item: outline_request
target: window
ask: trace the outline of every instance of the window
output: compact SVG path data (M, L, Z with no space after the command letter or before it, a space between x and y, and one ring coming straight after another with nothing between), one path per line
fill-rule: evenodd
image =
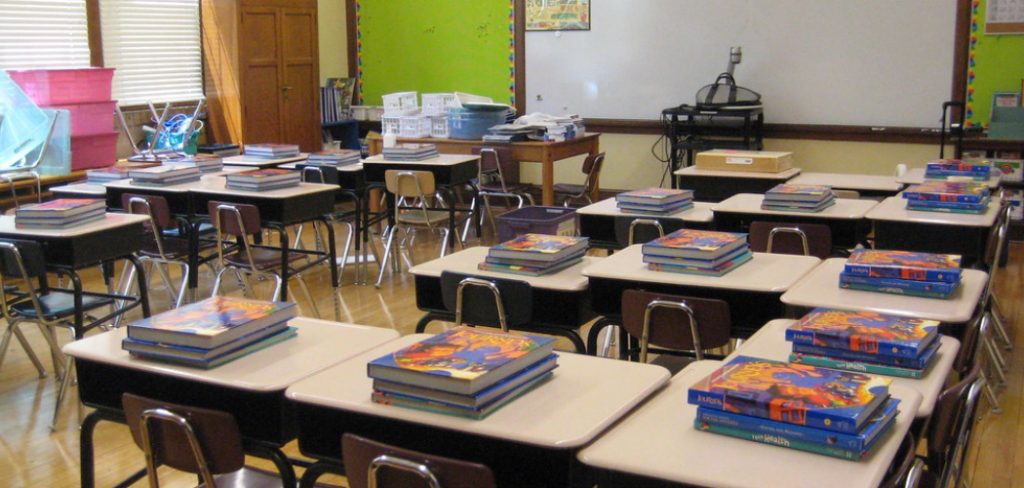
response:
M85 0L0 0L0 69L55 68L81 68L90 66L87 17Z
M202 76L199 0L100 0L101 25L104 66L116 68L113 84L113 96L122 105L142 104L151 101L155 103L196 100L203 95Z

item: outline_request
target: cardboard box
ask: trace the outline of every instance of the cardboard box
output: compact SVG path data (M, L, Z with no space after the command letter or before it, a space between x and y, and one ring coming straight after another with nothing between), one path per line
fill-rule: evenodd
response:
M790 169L793 165L792 152L749 151L737 150L712 150L698 153L696 157L696 166L701 169L707 169L733 171L741 171L775 173Z

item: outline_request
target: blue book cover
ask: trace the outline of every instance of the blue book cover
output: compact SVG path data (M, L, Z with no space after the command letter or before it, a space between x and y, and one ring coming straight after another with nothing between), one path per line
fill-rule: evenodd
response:
M785 339L795 344L808 345L853 351L865 354L907 358L916 358L937 339L939 321L901 317L866 311L848 311L824 308L816 308L788 327L785 333Z
M938 209L961 210L979 212L983 212L987 210L990 198L986 196L983 200L977 203L957 202L931 200L925 199L907 198L907 208L914 209Z
M848 289L862 291L920 297L922 298L945 299L949 298L948 294L924 291L904 289L889 286L870 284L851 283L840 281L839 286L844 289Z
M991 193L987 185L970 182L926 181L926 182L909 187L900 194L906 199L950 202L973 203L980 203L983 199L987 200Z
M851 275L847 273L841 273L839 282L840 288L846 288L887 293L934 298L947 298L953 294L959 285L959 281L955 283L907 280L894 278L880 278Z
M962 209L948 208L918 205L913 202L908 201L907 210L916 211L932 212L951 213L979 215L987 212L987 206L978 210Z
M877 435L864 451L845 449L813 442L790 440L780 436L742 429L703 423L695 418L694 423L696 429L704 431L776 446L809 452L852 461L858 461L864 458L885 435ZM891 419L890 422L882 427L883 433L888 430L896 421Z
M927 369L940 344L940 340L934 340L930 345L926 347L919 357L900 357L874 354L829 347L794 343L791 348L794 353L825 357L830 357L840 360L869 363L911 369Z
M960 255L927 253L923 252L888 250L854 249L847 261L843 270L847 273L853 275L876 277L905 279L921 281L940 281L954 283L960 281L961 269L960 265L961 259Z
M919 379L925 375L925 369L912 369L866 362L850 361L829 357L811 355L793 352L789 355L788 360L792 363L797 363L833 369L886 376Z

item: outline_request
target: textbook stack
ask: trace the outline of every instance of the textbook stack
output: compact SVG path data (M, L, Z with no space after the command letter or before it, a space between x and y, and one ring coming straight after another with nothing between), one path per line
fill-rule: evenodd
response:
M387 160L398 161L421 161L438 157L438 152L435 144L401 143L389 148L387 147L383 149L382 154L383 158Z
M686 229L682 229L644 244L642 248L643 260L651 270L710 276L721 276L752 259L747 240L747 234Z
M888 390L891 380L868 375L742 356L738 356L710 375L691 386L688 392L688 402L698 406L694 425L698 430L850 460L859 460L867 456L889 428L895 423L899 400L890 398Z
M473 328L460 327L442 333L369 362L367 366L369 377L373 379L372 402L476 419L481 419L550 378L557 365L557 355L553 353L554 338Z
M105 215L105 201L101 199L70 199L57 199L42 203L23 205L15 210L15 227L20 228L61 229L102 219Z
M813 310L788 328L785 335L786 340L792 342L791 362L821 367L866 373L920 379L936 357L939 345L938 334L939 321L906 318L870 312L855 312L821 308Z
M216 296L205 300L167 311L127 325L127 338L122 339L122 348L135 357L206 369L213 368L253 352L281 342L296 335L296 329L288 326L287 322L296 315L295 303L261 301L234 297Z
M980 214L986 212L991 198L991 193L987 185L970 182L926 181L925 183L911 186L902 192L902 196L907 200L907 209L911 210L956 213Z
M267 169L262 169L243 171L225 175L226 183L225 187L228 189L248 191L266 191L298 186L301 180L301 173L285 169L271 168Z
M806 212L812 213L818 212L835 204L835 197L831 187L822 185L811 185L779 184L766 192L760 208L767 210Z
M209 154L220 157L228 157L240 155L241 151L239 145L235 144L209 144L200 146L197 149L199 153L205 154Z
M203 173L220 172L223 168L223 159L219 156L202 154L195 155L171 162L170 164L179 164L183 165L190 164L194 165Z
M840 275L839 287L843 288L933 298L947 298L954 293L960 283L961 271L959 255L936 254L919 252L882 250L854 249Z
M86 170L86 181L89 183L101 184L128 178L129 168L123 167L111 166L111 167L92 169Z
M310 153L308 157L308 164L325 166L342 167L352 165L360 162L362 154L358 151L349 149L333 149L318 152Z
M194 165L161 165L159 166L129 170L128 176L132 179L132 183L137 185L152 186L167 186L190 182L199 181L201 176L200 169Z
M266 159L277 159L294 157L300 155L300 150L298 145L288 144L282 144L265 143L261 144L244 144L244 155Z
M979 181L987 181L991 175L991 163L987 161L966 162L961 160L953 159L944 159L932 161L927 163L925 173L925 179Z
M693 208L693 191L680 189L645 188L617 194L615 198L617 206L623 213L631 213L653 215L669 215Z
M522 234L513 239L491 247L484 261L478 264L478 269L488 271L501 272L532 276L538 276L555 272L573 265L581 261L587 250L590 241L587 237L559 236L540 234Z

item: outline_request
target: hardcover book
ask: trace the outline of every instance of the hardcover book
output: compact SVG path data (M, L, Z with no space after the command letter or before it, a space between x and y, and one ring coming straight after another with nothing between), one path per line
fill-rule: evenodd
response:
M695 207L692 201L684 201L679 204L665 207L660 207L631 204L624 204L617 206L621 212L626 214L649 215L655 216L662 215L669 215L679 213Z
M901 377L919 379L924 376L925 369L914 369L866 362L852 361L826 356L820 356L794 352L789 355L789 362L826 368L895 377Z
M937 339L939 321L900 317L870 312L856 312L831 309L816 308L786 329L785 340L798 344L849 350L862 353L903 358L917 358Z
M956 204L961 205L965 207L957 208L952 208L941 206L915 204L915 201L908 201L907 208L908 210L930 212L953 213L968 214L977 215L984 214L988 208L987 204L983 205L973 206L975 204Z
M660 272L669 272L717 277L720 277L735 269L739 266L751 260L753 255L748 250L738 256L724 263L712 266L707 266L681 265L650 262L647 265L649 270Z
M968 211L980 213L986 211L991 198L987 196L976 203L959 202L951 201L924 200L912 198L907 199L907 208L913 209L917 208L919 209L943 211L945 210L958 211Z
M242 336L217 347L209 349L176 345L172 344L140 340L130 337L125 337L122 341L122 349L134 353L147 354L147 353L167 355L195 361L208 361L251 343L261 340L278 333L288 328L287 322L282 321Z
M590 240L586 237L559 236L540 234L522 234L511 240L492 246L488 253L488 257L507 258L546 262L557 261L586 250Z
M287 169L271 168L259 169L242 171L228 174L225 177L227 181L248 182L264 182L285 180L300 179L299 173Z
M923 370L929 367L941 343L941 340L935 340L925 348L921 355L913 358L866 353L844 349L794 343L791 350L796 354L825 357L846 361L868 363L899 368Z
M905 279L921 281L940 281L954 283L960 280L961 273L960 262L962 258L958 255L926 253L922 252L887 250L854 249L847 260L844 270L847 274L862 276Z
M497 410L536 387L550 379L553 375L553 371L549 371L528 381L499 396L487 403L477 408L471 408L424 399L379 391L374 391L371 395L371 401L379 404L396 406L431 412L479 420L486 417Z
M921 281L892 278L882 278L852 275L842 272L840 276L839 284L840 288L919 297L947 299L954 293L959 286L959 282L952 283L935 281Z
M646 263L654 263L671 265L676 266L685 266L703 268L713 268L727 263L735 259L744 257L744 255L751 255L749 248L744 247L740 247L731 252L712 259L688 258L671 257L648 254L642 256L642 261Z
M766 200L762 202L761 208L765 210L784 211L796 212L817 213L836 204L834 199L830 199L820 203L811 205L802 205L795 201L794 204L778 203L770 202Z
M616 195L616 201L620 203L630 203L652 205L668 205L674 202L692 200L693 196L693 190L675 189L669 189L652 187L620 193Z
M82 214L105 210L105 200L99 199L61 198L40 203L23 205L15 210L16 217L51 218L65 218L72 217Z
M681 229L642 245L643 254L686 258L705 259L709 260L734 251L738 248L747 246L747 234L741 233L720 232L688 229Z
M987 172L991 170L991 164L987 161L966 162L958 159L941 159L930 161L926 164L926 170L939 171L981 172Z
M820 185L810 185L788 184L784 183L775 186L765 193L765 200L805 201L810 201L817 202L834 196L830 186Z
M271 302L224 296L217 296L161 313L128 325L128 337L138 340L209 349L214 348L262 328L294 318L296 312L294 303L282 302Z
M988 185L964 182L932 181L927 181L920 184L910 186L901 193L904 199L969 203L980 203L984 200L987 200L991 193L987 186Z
M132 356L139 358L204 369L211 369L285 341L297 335L297 329L293 327L287 327L265 338L247 343L222 354L213 357L202 359L195 359L181 356L177 354L165 354L157 352L131 352Z
M497 263L486 261L478 263L478 270L507 273L528 276L540 276L557 272L572 266L582 261L582 256L561 261L554 264L545 266L517 264L511 264Z

